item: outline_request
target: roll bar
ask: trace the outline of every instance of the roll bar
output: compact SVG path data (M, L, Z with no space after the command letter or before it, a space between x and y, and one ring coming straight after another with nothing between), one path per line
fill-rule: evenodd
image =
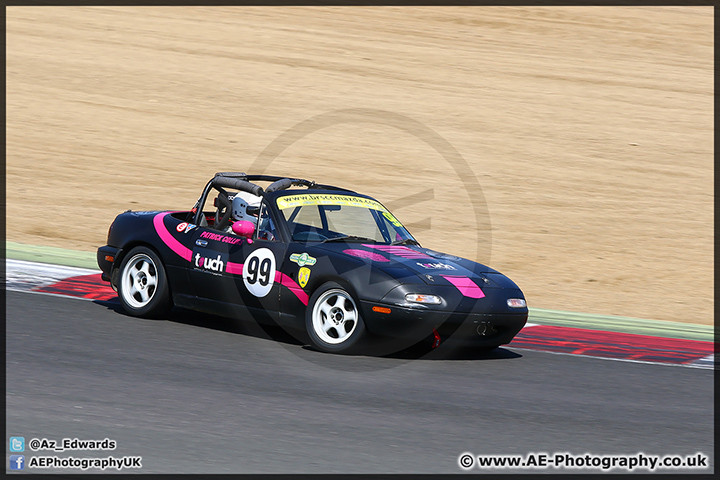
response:
M304 186L310 188L317 188L337 190L348 190L342 188L329 185L317 184L313 181L301 179L267 175L248 175L243 172L217 172L213 178L207 183L200 197L194 206L192 211L187 221L192 221L195 225L199 224L202 213L202 208L212 187L224 192L224 188L229 188L247 192L257 196L263 196L268 193L286 189L292 186ZM256 181L264 181L273 182L265 190L261 186L251 183Z

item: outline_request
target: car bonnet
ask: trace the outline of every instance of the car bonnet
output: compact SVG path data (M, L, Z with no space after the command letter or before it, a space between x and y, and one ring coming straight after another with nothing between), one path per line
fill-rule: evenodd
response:
M462 291L470 293L476 288L503 288L502 282L498 282L498 276L504 277L494 270L478 263L458 257L415 246L389 245L365 243L334 243L319 245L322 249L363 260L367 263L396 278L401 277L406 277L408 271L414 274L424 283L431 285L453 285Z

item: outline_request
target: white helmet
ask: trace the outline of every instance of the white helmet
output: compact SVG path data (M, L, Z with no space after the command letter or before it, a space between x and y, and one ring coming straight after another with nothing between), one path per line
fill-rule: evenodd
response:
M256 207L260 205L261 197L245 192L239 192L232 198L232 213L234 221L251 221L256 227L257 223L258 217L247 212L248 207Z

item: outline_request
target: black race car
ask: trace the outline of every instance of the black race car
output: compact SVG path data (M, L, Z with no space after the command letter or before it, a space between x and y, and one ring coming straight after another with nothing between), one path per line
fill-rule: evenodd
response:
M173 305L225 316L249 318L279 326L324 352L364 351L378 340L401 339L407 343L434 339L434 346L447 339L487 350L510 342L526 323L528 311L522 291L509 278L488 267L472 261L422 248L391 212L373 198L345 189L294 178L228 172L216 174L206 185L194 207L188 211L127 211L117 216L109 229L107 245L98 248L97 259L105 280L113 285L126 312L137 317L162 317ZM205 211L205 203L211 198L215 208ZM265 188L253 182L270 183Z

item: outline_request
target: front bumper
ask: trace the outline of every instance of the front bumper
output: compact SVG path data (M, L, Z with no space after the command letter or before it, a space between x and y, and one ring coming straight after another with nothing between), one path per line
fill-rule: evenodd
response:
M437 331L443 342L450 340L462 344L481 346L496 346L510 343L527 322L528 312L526 308L518 312L488 313L466 313L446 312L379 304L375 302L361 302L366 327L371 332L383 336L415 340L419 341L433 334L433 330ZM375 311L371 308L379 306L390 309L391 313L383 313Z

